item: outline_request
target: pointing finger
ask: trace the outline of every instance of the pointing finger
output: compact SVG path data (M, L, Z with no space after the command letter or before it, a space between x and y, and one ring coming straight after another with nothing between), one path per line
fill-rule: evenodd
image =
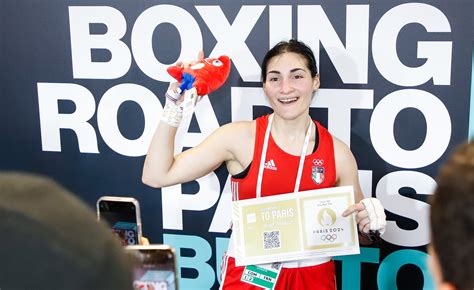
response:
M365 209L365 207L364 205L360 203L356 203L348 207L342 214L343 217L349 216L351 214L355 212L361 211Z

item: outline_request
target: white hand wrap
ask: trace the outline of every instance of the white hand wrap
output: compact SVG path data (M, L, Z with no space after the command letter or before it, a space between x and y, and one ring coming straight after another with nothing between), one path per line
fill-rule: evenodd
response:
M169 125L174 127L178 127L183 118L187 118L191 117L194 112L195 107L197 103L202 97L198 96L195 88L193 88L184 92L184 97L182 96L180 88L173 89L169 88L165 95L166 97L166 103L162 115L161 120Z
M370 222L370 230L373 231L378 231L381 235L384 233L386 225L386 216L384 210L384 208L378 199L374 198L366 198L360 201L363 203L368 213L368 215Z
M181 92L182 92L180 88L178 87L175 89L173 89L169 88L166 93L165 95L167 99L168 99L176 104L179 99L181 96Z
M178 127L182 119L183 115L183 109L178 105L167 97L166 99L166 103L161 116L161 121L162 121L173 127Z

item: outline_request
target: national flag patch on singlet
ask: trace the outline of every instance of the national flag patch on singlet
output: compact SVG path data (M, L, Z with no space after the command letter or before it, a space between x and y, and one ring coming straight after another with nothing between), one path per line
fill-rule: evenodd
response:
M324 180L324 160L320 159L315 159L313 160L312 173L312 179L317 185L321 184Z

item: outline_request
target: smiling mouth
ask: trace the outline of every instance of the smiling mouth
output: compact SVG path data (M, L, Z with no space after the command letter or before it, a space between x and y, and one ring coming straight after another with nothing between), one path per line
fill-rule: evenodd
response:
M294 97L292 98L286 98L278 99L278 101L282 104L290 104L295 102L300 98L298 97Z

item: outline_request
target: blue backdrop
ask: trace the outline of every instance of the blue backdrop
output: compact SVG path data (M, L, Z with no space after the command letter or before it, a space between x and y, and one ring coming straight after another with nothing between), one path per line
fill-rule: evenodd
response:
M101 195L133 196L141 202L144 234L154 243L169 243L177 249L182 289L215 289L219 286L220 263L229 235L230 190L227 171L222 166L213 173L196 181L163 189L153 189L141 184L141 171L147 147L160 116L168 81L165 68L179 59L192 61L200 48L208 55L228 54L233 64L229 79L225 85L200 103L193 117L180 127L176 152L194 146L220 125L237 120L248 120L270 111L259 81L260 63L266 51L279 40L294 37L304 41L312 47L317 57L321 74L321 86L312 103L311 115L351 147L359 166L364 195L378 197L386 207L388 226L381 245L361 248L361 255L338 258L338 289L429 289L433 287L425 263L425 247L429 242L428 205L426 201L434 188L437 169L456 145L467 138L469 130L473 27L472 18L473 2L469 0L419 1L289 1L64 1L7 0L0 3L1 122L0 169L38 172L52 177L74 192L92 207Z

